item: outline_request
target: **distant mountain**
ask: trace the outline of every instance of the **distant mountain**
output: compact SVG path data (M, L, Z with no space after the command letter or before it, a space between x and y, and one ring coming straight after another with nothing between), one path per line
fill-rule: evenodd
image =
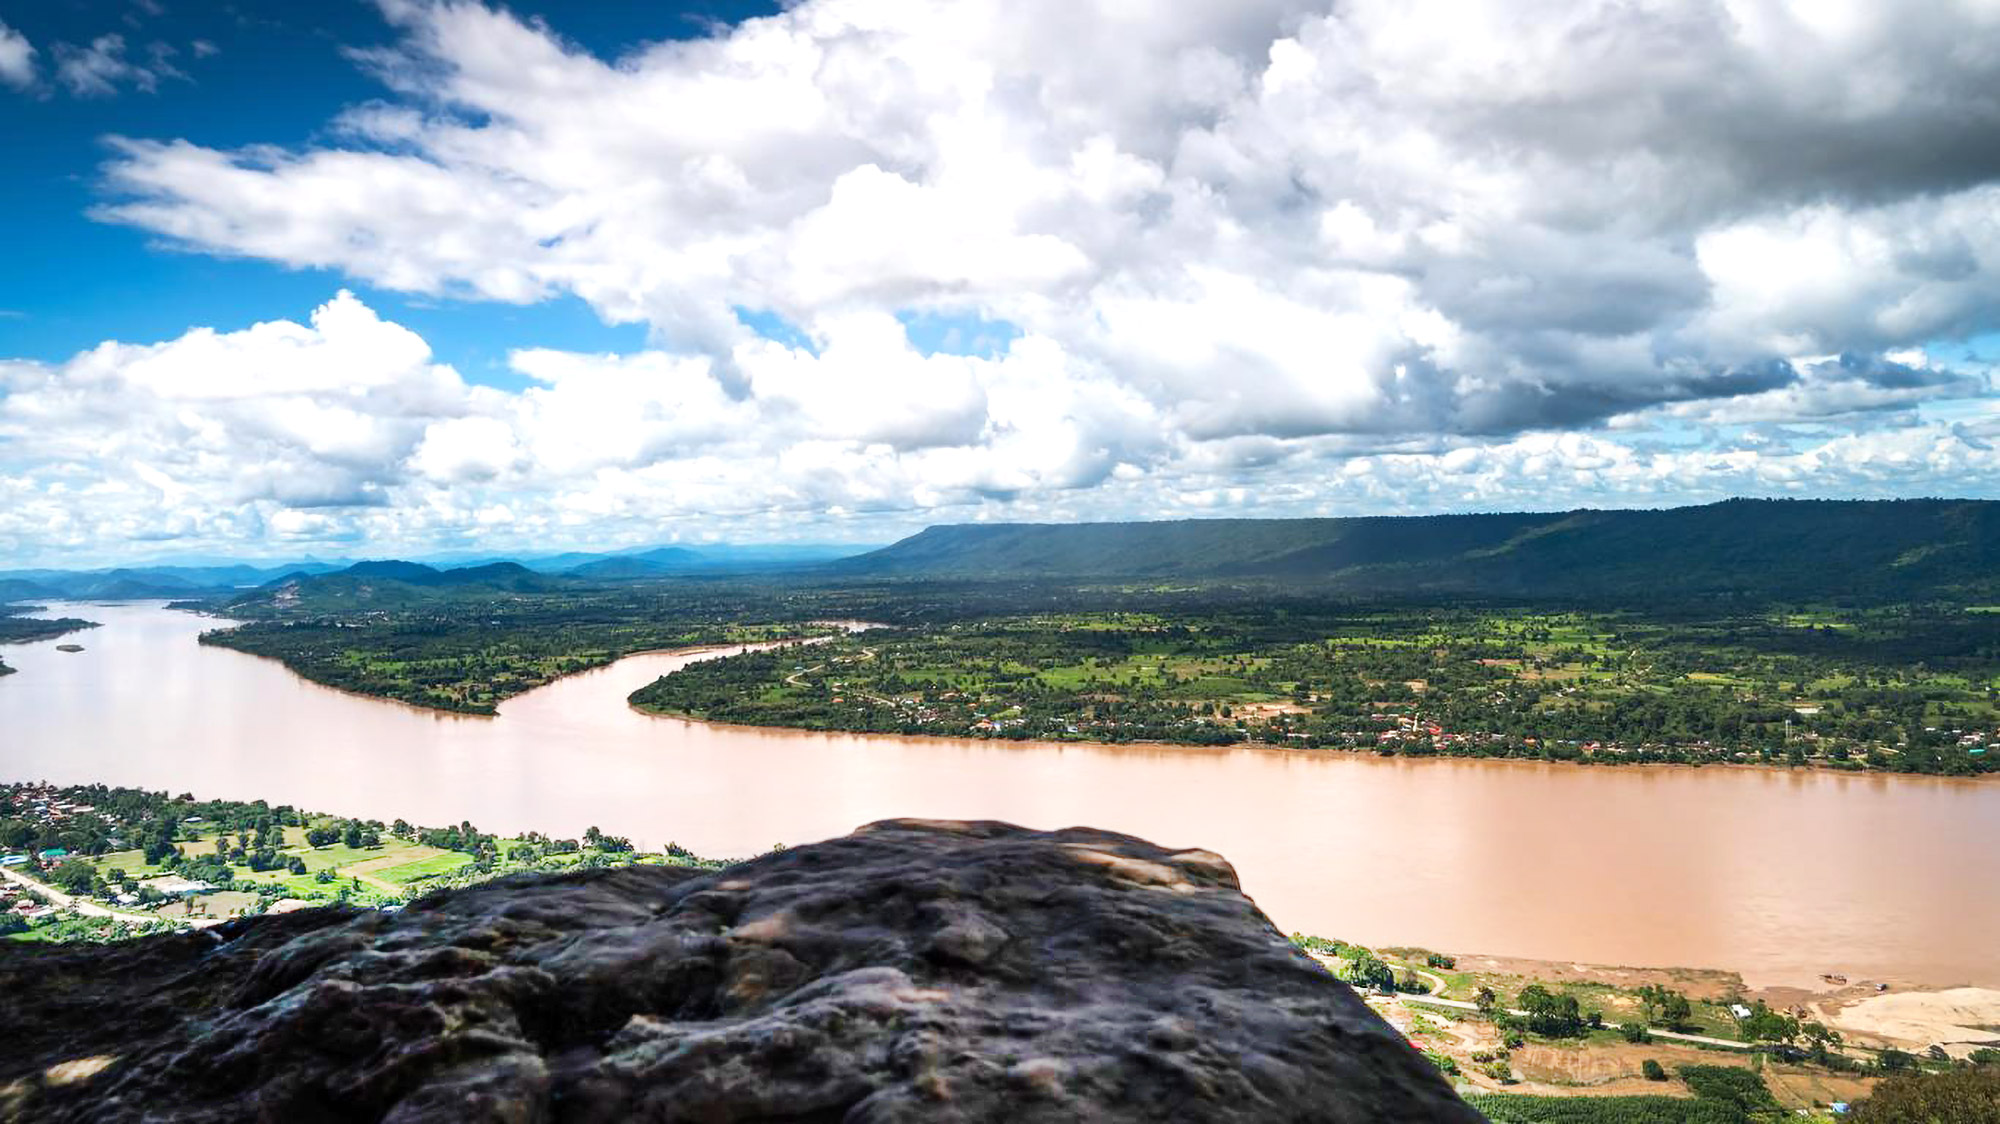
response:
M400 560L331 563L314 559L279 566L217 560L213 565L163 564L99 570L26 569L0 572L0 602L19 600L215 599L278 582L339 573L429 587L439 584L435 575L479 571L498 563L545 575L570 574L585 580L634 580L695 573L711 576L796 569L859 553L869 547L815 544L713 545L691 546L674 545L612 553L571 552L550 555L466 556L454 561L426 563ZM519 573L498 571L481 576L445 580L444 584L520 580Z
M1449 592L1509 596L1747 593L1791 597L1989 596L2000 592L2000 502L1943 500L1867 501L1735 500L1704 506L1665 510L1267 520L1229 519L1063 525L1015 524L938 526L874 552L832 563L823 572L851 576L993 576L1079 578L1253 578L1304 582L1359 592Z
M287 567L258 567L247 565L126 567L106 570L74 571L44 569L0 572L0 601L30 599L61 600L103 600L183 598L214 595L257 586L289 574L314 574L334 568L311 562Z
M0 578L0 603L20 601L62 599L62 594L49 586L35 582L16 578Z
M224 602L228 608L244 610L284 610L330 612L358 609L391 609L462 596L484 596L496 593L540 593L575 587L577 583L565 577L539 574L516 562L495 562L477 566L444 569L402 560L364 561L335 572L315 575L298 573L287 575L254 591L240 594Z

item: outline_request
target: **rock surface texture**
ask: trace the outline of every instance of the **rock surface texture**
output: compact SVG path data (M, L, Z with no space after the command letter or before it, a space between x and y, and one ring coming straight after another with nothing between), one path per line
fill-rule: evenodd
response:
M513 878L430 898L399 913L318 909L112 946L18 946L0 954L0 1118L43 1121L735 1122L1042 1121L1479 1121L1426 1062L1342 985L1293 948L1240 891L1231 867L1211 852L1164 850L1134 838L1083 829L1043 833L1000 824L892 821L718 871L639 867Z

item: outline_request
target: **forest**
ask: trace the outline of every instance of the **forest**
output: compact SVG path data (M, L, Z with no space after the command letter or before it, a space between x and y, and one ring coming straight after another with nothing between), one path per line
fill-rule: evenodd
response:
M270 611L259 621L204 632L200 642L279 660L298 675L325 685L445 711L491 715L501 701L567 674L602 666L635 652L824 634L832 629L810 623L814 601L801 602L779 593L761 596L738 591L629 587L530 594L463 595L386 610L331 612Z

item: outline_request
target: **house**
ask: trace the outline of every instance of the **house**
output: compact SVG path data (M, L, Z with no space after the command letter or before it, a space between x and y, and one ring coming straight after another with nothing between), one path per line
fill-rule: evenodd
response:
M1752 1014L1752 1010L1748 1006L1741 1004L1734 1004L1730 1006L1730 1011L1733 1016L1738 1019L1749 1018Z
M177 875L167 875L148 880L142 884L170 897L186 897L210 891L214 888L208 883L191 880Z

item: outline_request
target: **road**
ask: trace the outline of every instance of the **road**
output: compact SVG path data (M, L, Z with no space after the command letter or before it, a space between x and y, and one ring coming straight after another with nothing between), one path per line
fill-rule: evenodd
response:
M1656 1038L1722 1048L1746 1050L1753 1049L1753 1044L1732 1040L1648 1028L1649 1035ZM1479 1011L1477 1004L1468 1001L1444 999L1435 995L1418 995L1399 993L1395 997L1405 1002L1469 1011ZM1410 965L1409 969L1428 983L1434 991L1442 991L1446 985L1441 977L1422 968ZM1338 958L1319 953L1310 954L1333 971L1337 965ZM1525 1017L1526 1011L1519 1009L1506 1009L1509 1014ZM1604 1025L1611 1029L1619 1029L1623 1024L1606 1021Z
M1708 1046L1744 1050L1755 1049L1754 1044L1733 1040L1648 1028L1648 1033L1651 1037ZM1429 996L1400 994L1396 997L1406 1002L1473 1011L1480 1010L1475 1003ZM1506 1009L1509 1014L1525 1017L1526 1012L1519 1009ZM1619 1029L1623 1024L1607 1021L1603 1024L1609 1029Z
M163 921L186 923L197 928L220 923L218 919L189 917L177 918L162 914L128 912L111 908L90 900L65 893L41 881L28 876L12 868L0 868L0 876L37 893L57 907L71 909L82 915L116 919L136 923L149 923Z

